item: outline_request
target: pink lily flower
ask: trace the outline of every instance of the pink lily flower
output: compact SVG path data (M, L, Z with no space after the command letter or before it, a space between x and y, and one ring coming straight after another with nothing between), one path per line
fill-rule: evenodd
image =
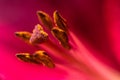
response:
M27 14L16 12L18 11L14 12L19 14L14 15L9 11L10 16L6 16L7 12L4 14L0 14L5 16L0 18L0 27L1 29L0 34L1 38L0 43L0 80L119 80L120 78L120 68L119 41L120 40L119 33L119 9L120 7L117 1L118 0L112 0L108 1L106 0L100 3L96 1L92 0L88 1L90 2L81 1L73 0L69 1L68 6L70 6L73 4L75 5L69 9L69 7L65 7L65 10L62 9L60 5L63 4L62 7L67 5L63 3L61 3L65 1L58 2L60 1L55 1L56 7L58 7L54 9L58 9L62 15L67 15L66 17L68 26L70 26L70 29L68 29L69 33L68 35L71 48L70 50L63 47L56 42L49 42L47 41L39 45L39 48L28 44L26 44L18 39L14 36L14 32L22 30L30 31L31 32L34 27L33 27L37 22L36 15L32 14L34 13L38 10L43 10L41 9L48 11L48 13L52 14L52 12L55 6L49 4L52 4L52 0L48 3L46 3L46 0L39 4L35 2L25 2L23 6L27 8L21 8L21 4L20 6L15 5L16 2L13 3L12 7L5 9L6 11L13 9L14 5L18 7L14 9L17 10L17 8L22 9L23 13L25 11ZM48 68L50 67L35 64L27 63L20 61L16 58L15 54L19 52L26 52L33 53L39 49L47 51L51 57L55 66L55 68ZM31 10L33 6L32 5L29 9L26 5L26 3L30 6L32 4L36 5L33 12ZM51 11L47 9L51 6L51 10ZM100 6L104 7L104 8L99 9ZM30 11L28 12L28 14L26 10ZM85 6L82 4L86 4ZM78 10L79 8L80 6L80 10ZM1 1L3 4L4 2ZM105 13L102 15L100 14ZM21 24L17 24L20 23L21 21ZM98 11L101 10L102 9L102 11ZM98 4L100 5L95 5ZM40 7L42 8L37 8ZM98 9L100 10L95 10ZM34 16L29 16L32 15Z

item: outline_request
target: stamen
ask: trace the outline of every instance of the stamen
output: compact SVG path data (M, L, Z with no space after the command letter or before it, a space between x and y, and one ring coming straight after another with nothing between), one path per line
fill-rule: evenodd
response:
M52 29L52 34L57 38L59 42L64 48L69 49L71 48L69 44L69 40L67 35L66 32L59 28L55 27Z
M30 39L30 43L34 44L38 44L43 42L47 40L48 39L48 35L38 23L35 27L35 30L34 28L33 33Z
M54 68L55 66L55 65L52 60L50 56L44 51L39 51L41 50L37 51L33 54L27 53L20 53L16 54L17 58L25 62L27 62L37 64L42 64L50 68Z
M36 61L34 58L32 54L26 53L20 53L16 54L17 58L25 62L33 63L38 64L40 64L40 62Z
M50 57L50 55L49 57L45 51L36 51L34 54L34 56L36 60L36 61L40 62L44 65L50 68L54 68L55 66L55 65Z
M55 11L54 11L53 15L54 21L56 26L65 31L67 31L67 26L66 21L60 14L57 10Z
M37 44L45 42L47 44L42 44L46 47L48 47L44 49L47 51L51 51L49 52L57 55L65 59L67 59L69 60L65 62L76 62L76 58L75 60L71 55L65 53L67 53L67 50L62 49L64 48L60 49L59 48L56 44L53 44L48 41L51 39L48 39L48 35L43 29L41 26L42 25L37 24L34 29L32 34L28 32L28 33L26 32L20 33L16 33L16 35L26 39L23 34L24 33L26 37L29 34L29 38L27 38L27 40L28 42L33 44ZM43 24L47 27L58 40L61 45L65 48L67 49L71 49L71 47L69 43L69 40L67 34L67 30L66 25L67 27L66 21L66 19L65 21L63 17L62 19L62 17L56 10L54 13L54 17L55 25L59 27L53 27L53 24L50 16L44 12L40 11L37 12L38 17ZM25 62L28 62L38 64L42 64L50 68L54 68L55 66L55 65L52 60L50 56L45 53L47 52L43 51L37 51L33 54L25 53L19 53L15 56L19 57L17 58ZM61 50L65 52L61 53ZM39 48L39 45L35 45L38 46ZM42 48L44 48L43 46Z
M46 13L42 11L38 11L37 13L38 19L39 19L42 24L43 22L43 26L44 24L50 31L52 29L53 25L53 23L51 17Z
M31 33L30 32L22 31L20 32L15 32L15 35L23 40L27 42L29 42L30 36L31 38Z

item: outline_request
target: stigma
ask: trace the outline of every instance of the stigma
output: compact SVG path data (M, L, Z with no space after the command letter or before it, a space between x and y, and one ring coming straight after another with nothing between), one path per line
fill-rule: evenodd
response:
M42 43L48 39L48 35L38 23L35 27L35 29L33 29L33 32L29 41L29 42L33 44L37 44Z

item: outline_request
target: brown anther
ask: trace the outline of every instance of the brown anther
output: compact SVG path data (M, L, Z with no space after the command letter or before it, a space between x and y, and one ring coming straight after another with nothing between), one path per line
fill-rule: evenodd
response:
M50 56L49 57L45 51L37 51L34 53L34 57L36 60L37 61L50 68L54 68L55 66L55 65L52 60Z
M15 32L15 35L23 40L27 42L29 42L30 36L31 38L31 33L30 32L22 31L20 32Z
M27 53L18 53L16 54L17 58L25 62L27 62L37 64L42 64L50 68L54 68L55 66L55 65L50 57L50 55L49 57L45 51L37 51L33 54Z
M37 13L38 19L39 19L42 24L43 22L43 26L44 24L50 31L53 27L53 23L51 17L46 13L42 11L38 11Z
M31 37L29 42L33 44L37 44L45 42L48 38L48 35L38 23L35 27L35 30L34 28L33 33Z
M38 64L40 64L40 62L36 61L33 56L34 55L32 55L28 53L19 53L15 55L17 56L17 58L25 62L33 63Z
M52 34L57 38L62 46L68 49L70 49L69 40L67 35L65 31L59 28L55 27L52 29Z
M60 14L57 10L55 11L54 11L53 15L54 21L56 26L63 30L67 32L67 25L66 21Z

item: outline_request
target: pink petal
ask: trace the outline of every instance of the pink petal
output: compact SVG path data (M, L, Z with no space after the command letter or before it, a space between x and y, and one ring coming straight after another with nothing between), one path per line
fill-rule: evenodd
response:
M17 42L16 40L17 40L14 36L14 29L9 29L9 26L1 25L0 26L2 26L2 32L0 32L1 39L0 40L0 52L1 50L0 57L0 75L1 73L0 77L3 76L4 76L5 80L36 80L40 79L45 80L60 80L64 78L67 74L65 70L57 68L53 69L51 69L44 67L40 65L29 64L22 62L17 59L15 55L18 51L22 51L22 49L26 47L22 42L19 41ZM29 52L31 47L25 49L26 52L27 50L28 49ZM35 48L31 48L33 51L34 49ZM20 43L18 44L18 42ZM20 42L21 43L22 43L21 45Z

